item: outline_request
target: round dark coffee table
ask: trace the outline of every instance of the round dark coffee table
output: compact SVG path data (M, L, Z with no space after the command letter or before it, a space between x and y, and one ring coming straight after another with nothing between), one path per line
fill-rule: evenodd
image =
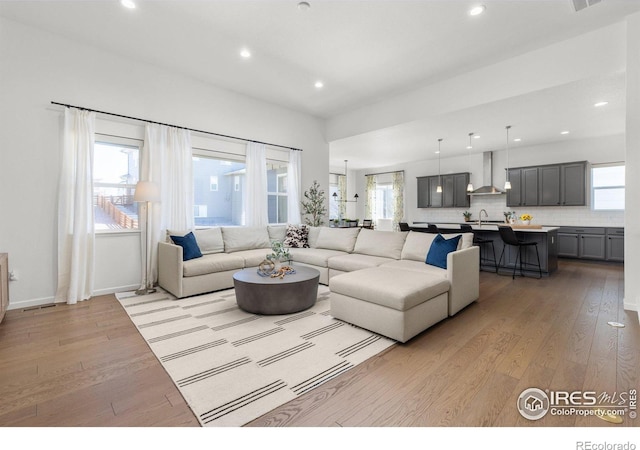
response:
M316 303L320 272L313 268L302 266L294 266L296 273L287 275L283 279L277 278L263 277L258 274L256 268L248 268L238 272L233 275L237 303L240 308L251 313L266 315L278 315L294 313L310 308Z

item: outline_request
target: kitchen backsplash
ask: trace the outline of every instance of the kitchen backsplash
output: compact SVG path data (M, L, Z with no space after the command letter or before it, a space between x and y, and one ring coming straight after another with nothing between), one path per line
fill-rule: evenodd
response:
M593 211L589 206L559 207L521 207L515 208L506 206L506 195L487 196L472 196L471 205L468 209L452 208L412 208L412 212L415 216L409 218L409 222L459 223L464 221L463 212L467 210L472 213L471 221L479 220L479 213L482 208L487 211L489 220L503 220L505 211L515 211L518 216L527 213L533 216L532 224L563 226L591 226L624 227L624 211Z

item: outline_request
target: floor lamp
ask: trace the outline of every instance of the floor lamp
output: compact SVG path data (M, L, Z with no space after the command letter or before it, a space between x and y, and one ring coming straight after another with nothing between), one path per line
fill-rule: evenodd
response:
M153 282L150 280L149 267L148 236L149 213L151 202L160 202L160 194L158 185L152 182L146 181L139 181L136 185L134 196L134 202L145 203L145 218L144 227L141 233L141 245L144 252L144 268L144 286L139 289L134 293L137 295L145 295L157 291L153 287Z

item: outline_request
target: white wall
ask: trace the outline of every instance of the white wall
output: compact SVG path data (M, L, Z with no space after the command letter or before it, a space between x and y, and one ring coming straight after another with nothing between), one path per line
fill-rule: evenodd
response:
M59 166L60 111L50 107L50 100L208 131L258 140L304 149L302 161L302 190L306 189L315 178L326 185L329 169L328 143L324 140L324 122L310 116L263 102L174 73L169 72L8 20L0 18L0 121L2 127L0 153L0 251L9 253L9 268L19 274L19 280L10 284L10 308L52 301L56 286L56 209ZM138 234L98 236L96 263L97 276L96 291L100 293L117 290L137 284L139 277L139 261ZM103 120L97 123L97 131L111 130L121 134L131 133L131 125Z
M626 193L625 207L627 214L625 221L625 309L634 310L640 312L640 280L637 276L640 272L640 210L637 196L640 191L640 180L637 175L640 171L640 33L640 13L629 17L627 21L627 89L626 106L627 110L626 119Z
M625 161L625 136L617 135L588 140L561 142L529 147L509 148L509 167L518 167L578 161L587 161L592 164ZM452 222L457 223L463 221L464 208L417 208L417 177L438 174L438 159L430 159L381 168L358 171L356 176L358 192L364 195L365 189L364 174L400 170L405 170L405 217L409 223L417 221L436 222ZM624 212L593 212L588 205L583 207L533 207L515 211L519 214L528 213L534 215L534 223L549 225L604 226L624 226ZM471 172L471 180L476 189L483 185L482 154L473 154L469 157L441 158L441 174ZM473 215L474 221L478 218L480 209L486 209L491 220L503 220L503 211L507 211L505 194L497 196L474 196L468 209ZM495 186L503 188L505 180L506 156L505 150L498 150L493 152L493 181ZM358 210L358 218L364 218L364 201Z

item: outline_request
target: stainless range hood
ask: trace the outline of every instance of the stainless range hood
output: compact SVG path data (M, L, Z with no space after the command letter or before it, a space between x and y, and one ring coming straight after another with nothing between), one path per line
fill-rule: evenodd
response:
M507 193L493 185L493 152L483 152L483 186L468 194L471 195L499 195Z

